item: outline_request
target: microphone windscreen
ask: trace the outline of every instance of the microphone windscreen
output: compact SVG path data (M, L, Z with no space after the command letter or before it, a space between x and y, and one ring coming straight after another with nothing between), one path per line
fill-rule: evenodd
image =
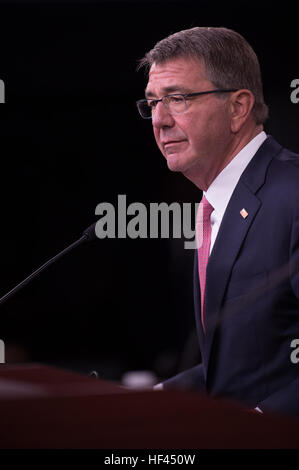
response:
M95 227L97 222L94 223L84 230L83 235L86 239L86 241L93 241L97 239L98 237L96 235L95 231Z

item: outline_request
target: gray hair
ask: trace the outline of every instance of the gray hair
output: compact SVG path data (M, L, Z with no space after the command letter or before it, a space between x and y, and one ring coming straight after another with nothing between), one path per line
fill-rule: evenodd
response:
M258 125L264 123L268 117L268 107L264 101L263 90L260 66L257 56L252 48L244 38L238 33L232 30L226 28L210 27L195 27L190 29L180 31L165 38L158 42L139 62L138 69L145 67L149 70L153 63L162 63L174 58L181 57L187 57L203 61L205 68L206 78L212 82L215 87L223 89L228 88L247 89L251 91L255 98L255 102L252 112Z

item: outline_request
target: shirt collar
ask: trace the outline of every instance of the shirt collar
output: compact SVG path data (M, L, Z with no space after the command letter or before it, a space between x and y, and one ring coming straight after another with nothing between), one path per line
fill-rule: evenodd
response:
M215 211L222 215L223 215L232 194L243 172L259 148L266 139L267 137L266 133L262 131L245 146L241 150L219 174L211 184L208 189L204 194L206 198L214 208Z

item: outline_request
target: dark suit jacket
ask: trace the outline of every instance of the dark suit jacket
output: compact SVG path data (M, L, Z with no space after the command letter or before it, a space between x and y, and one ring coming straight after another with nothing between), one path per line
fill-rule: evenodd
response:
M165 382L164 387L194 388L213 396L224 397L246 403L252 407L259 406L262 410L275 411L299 416L299 365L291 362L291 341L299 337L299 156L281 147L272 137L268 137L259 149L243 173L232 195L224 215L207 267L205 322L207 335L203 334L200 318L200 290L198 276L197 255L194 264L194 291L196 324L202 357L201 364ZM249 215L244 219L239 213L244 207Z

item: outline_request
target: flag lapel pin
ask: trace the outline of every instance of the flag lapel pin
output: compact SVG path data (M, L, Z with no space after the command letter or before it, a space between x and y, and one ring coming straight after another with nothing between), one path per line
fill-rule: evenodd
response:
M244 207L240 212L240 213L244 220L245 218L246 220L246 218L248 215L248 213Z

